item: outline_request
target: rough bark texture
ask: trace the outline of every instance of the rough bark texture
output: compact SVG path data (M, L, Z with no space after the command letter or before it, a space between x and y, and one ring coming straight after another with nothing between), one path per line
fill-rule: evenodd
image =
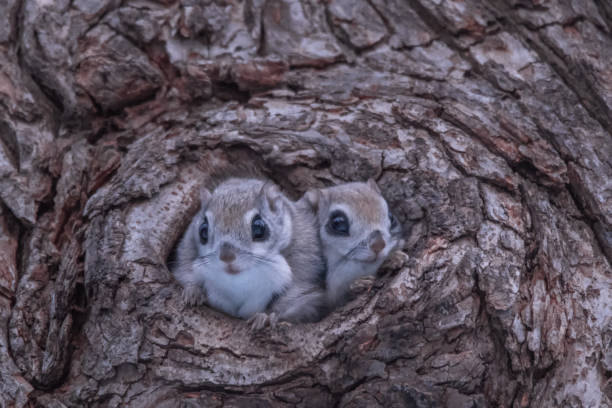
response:
M47 407L301 406L382 407L608 407L612 402L612 8L607 0L301 0L2 0L0 8L0 160L0 407L42 406ZM244 322L205 308L185 308L165 262L198 202L197 189L215 178L247 169L267 174L295 197L310 187L375 177L406 230L406 246L371 284L357 284L355 300L317 324L285 326L253 336Z

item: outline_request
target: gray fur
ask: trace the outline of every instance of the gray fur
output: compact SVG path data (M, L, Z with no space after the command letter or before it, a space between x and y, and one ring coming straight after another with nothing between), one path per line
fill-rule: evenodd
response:
M319 319L325 302L324 293L317 279L323 273L324 267L314 217L309 208L297 205L289 200L271 183L253 179L229 179L218 186L212 195L204 189L202 206L189 225L177 248L177 264L172 272L184 288L183 296L189 304L201 304L206 299L209 304L235 316L254 319L253 326L260 326L267 313L274 314L277 319L295 322L315 321ZM250 214L260 214L265 220L271 233L266 243L252 243L249 221ZM235 275L223 270L228 266L219 260L219 247L223 243L229 243L236 249L238 258L235 262L240 272ZM199 229L206 215L210 233L208 244L201 244L199 237ZM249 293L244 302L257 301L252 306L244 307L233 296L242 296L244 290L239 286L232 288L234 281ZM251 280L240 280L249 274L254 275Z
M300 201L300 205L308 206L316 214L318 231L326 264L326 274L325 279L327 307L331 309L343 303L349 290L350 284L362 276L373 275L392 251L403 246L401 226L397 225L392 228L389 216L389 208L378 187L372 179L365 183L355 182L322 189L309 190ZM350 232L348 236L338 236L331 234L326 226L332 213L339 210L349 216ZM373 251L373 240L384 241L384 248L378 253Z
M294 274L294 282L287 290L272 306L271 310L279 315L279 319L294 322L314 322L320 319L325 306L325 297L321 282L325 272L325 264L321 250L321 246L316 225L316 218L310 209L302 203L292 203L291 209L293 220L293 231L291 243L283 253Z

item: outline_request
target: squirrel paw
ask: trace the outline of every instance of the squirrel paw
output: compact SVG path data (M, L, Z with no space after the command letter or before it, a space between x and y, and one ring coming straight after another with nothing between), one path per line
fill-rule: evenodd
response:
M376 281L376 278L372 276L366 276L368 277L363 277L351 283L350 288L350 293L357 293L370 292Z
M183 299L185 303L189 306L200 306L206 304L206 296L204 290L200 286L196 285L188 285L183 290Z
M278 319L277 314L273 312L269 314L261 312L262 313L257 313L250 318L249 318L247 322L250 326L250 331L256 332L261 330L268 325L272 328L276 326Z

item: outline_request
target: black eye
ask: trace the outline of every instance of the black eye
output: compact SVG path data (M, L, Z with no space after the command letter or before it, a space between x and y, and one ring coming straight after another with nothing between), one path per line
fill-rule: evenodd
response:
M390 229L392 230L398 227L399 226L399 222L395 216L393 214L389 213L390 225Z
M327 224L327 229L330 234L334 235L338 235L349 236L349 222L347 217L345 213L341 211L337 210L332 213Z
M252 231L252 237L253 241L263 241L267 239L269 234L267 226L263 219L258 215L253 218L251 227Z
M202 223L199 228L199 234L200 240L203 245L207 244L208 240L208 221L206 217L204 217L204 219Z

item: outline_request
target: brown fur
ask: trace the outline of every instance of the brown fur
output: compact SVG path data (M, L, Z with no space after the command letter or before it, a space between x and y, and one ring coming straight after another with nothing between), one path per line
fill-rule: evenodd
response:
M378 197L379 193L372 189L368 184L362 183L348 183L324 191L328 196L328 202L346 204L352 208L367 222L374 225L382 222L385 213Z
M258 205L269 206L270 209L288 212L292 221L292 228L286 237L290 243L280 252L287 262L292 272L292 281L272 304L269 311L275 313L282 320L297 322L318 320L324 307L324 294L321 281L325 266L323 262L314 215L310 210L288 200L273 184L254 179L229 179L217 186L213 193L203 192L203 206L190 225L177 249L178 264L174 271L176 277L186 289L185 296L190 303L201 303L203 291L203 281L193 273L192 262L196 261L198 244L197 231L203 220L204 215L208 210L213 217L208 221L217 227L217 240L224 236L247 242L251 240L251 226L244 221L244 215Z

